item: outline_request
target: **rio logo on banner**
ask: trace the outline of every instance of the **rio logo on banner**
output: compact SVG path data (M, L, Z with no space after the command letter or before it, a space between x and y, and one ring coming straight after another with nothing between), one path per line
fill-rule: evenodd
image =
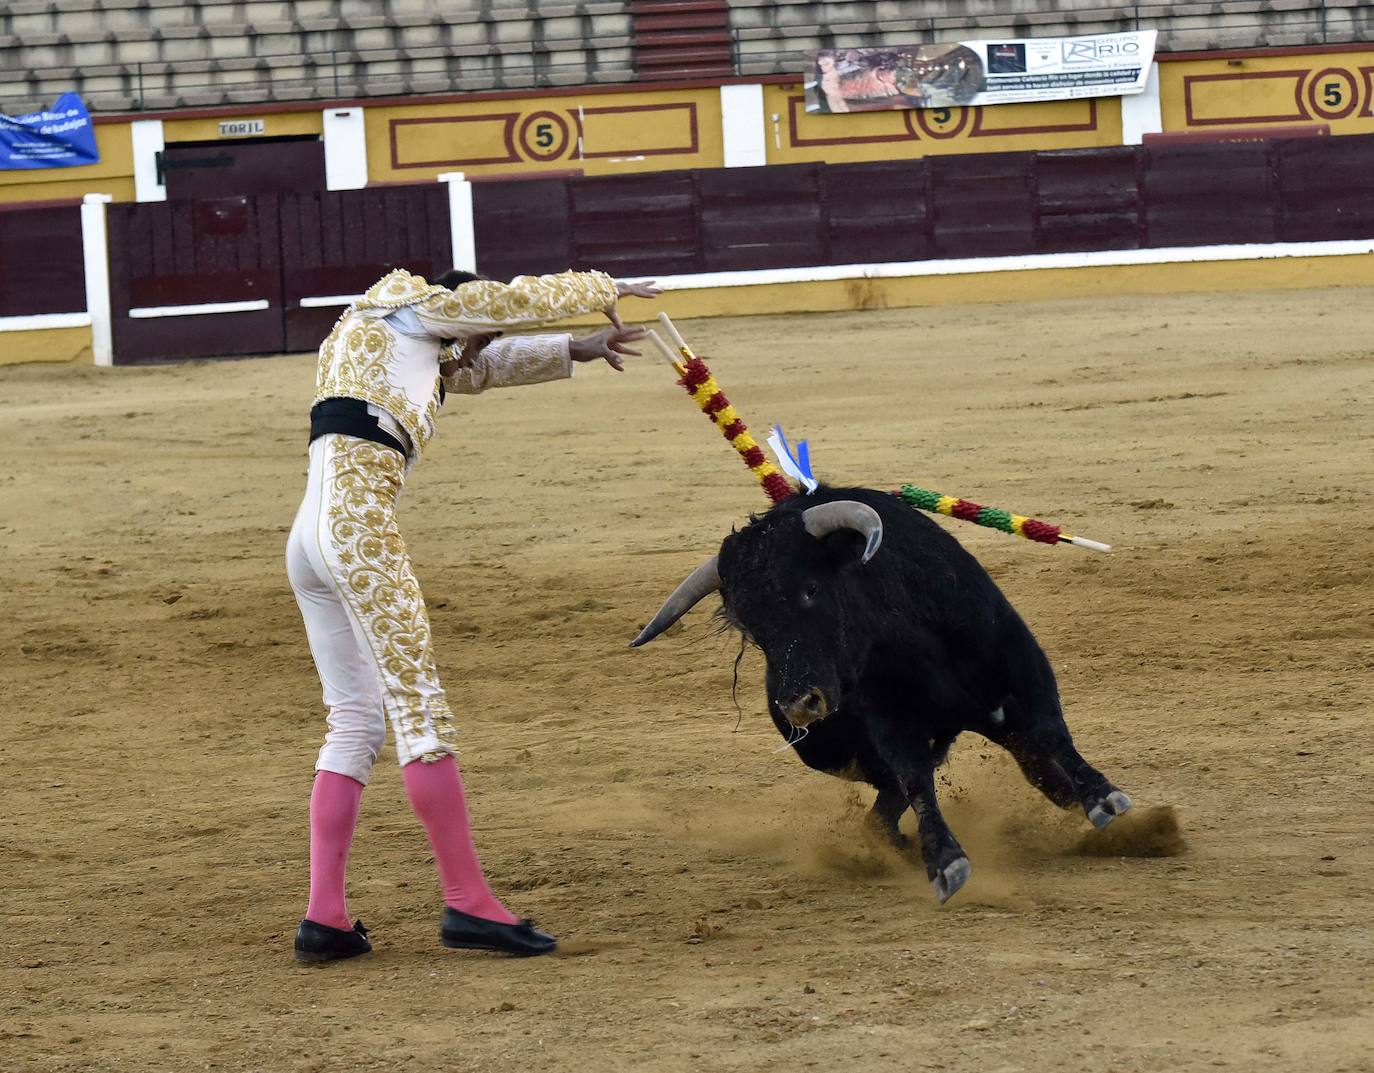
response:
M908 108L943 108L1134 94L1144 90L1155 48L1156 30L1072 38L1028 39L819 50L814 56L814 68L805 80L806 110L813 113L835 113Z
M50 110L13 117L0 114L0 169L30 169L81 166L100 162L94 130L89 112L77 94L69 93L60 96Z

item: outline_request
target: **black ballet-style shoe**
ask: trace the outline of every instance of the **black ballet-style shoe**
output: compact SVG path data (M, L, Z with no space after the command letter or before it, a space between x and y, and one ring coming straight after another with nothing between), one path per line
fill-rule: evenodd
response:
M550 953L556 949L557 941L553 936L536 929L528 918L514 924L506 924L475 916L446 906L441 921L441 943L446 948L492 951L518 956L536 956Z
M352 930L346 930L323 925L304 918L299 925L295 940L295 959L300 962L319 963L356 957L370 952L373 948L367 938L367 930L361 921L356 922Z

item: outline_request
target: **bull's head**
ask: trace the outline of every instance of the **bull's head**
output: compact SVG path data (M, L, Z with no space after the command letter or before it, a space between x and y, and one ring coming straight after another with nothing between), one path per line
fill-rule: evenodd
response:
M837 500L801 510L775 510L725 539L719 553L702 564L681 583L631 645L644 645L674 624L701 599L719 590L725 617L763 650L768 663L768 693L780 716L801 728L837 710L857 656L845 630L844 572L870 561L883 539L883 525L876 509L854 500Z

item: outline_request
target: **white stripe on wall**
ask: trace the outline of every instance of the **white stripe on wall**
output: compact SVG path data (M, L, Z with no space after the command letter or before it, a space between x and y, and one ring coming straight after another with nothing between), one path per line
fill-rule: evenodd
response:
M0 332L13 331L22 331L82 327L86 327L92 325L92 318L88 312L66 313L0 317Z
M147 319L182 316L243 312L266 310L270 306L266 299L233 302L168 306L131 308L128 312L129 317L135 319Z
M695 289L856 279L936 276L1035 270L1182 263L1238 261L1289 258L1364 255L1374 253L1374 239L1164 248L862 264L673 275L653 277L666 289Z
M1337 241L1183 247L862 264L658 276L658 282L667 289L683 290L856 279L899 278L1053 269L1257 260L1282 258L1374 255L1374 239ZM266 299L235 302L134 308L127 315L135 319L256 311L271 308ZM90 326L93 318L87 312L0 317L0 332L25 331ZM360 300L362 294L302 297L300 308L341 308Z
M350 305L362 299L364 294L350 295L314 296L303 298L299 301L299 308L313 308L342 307Z

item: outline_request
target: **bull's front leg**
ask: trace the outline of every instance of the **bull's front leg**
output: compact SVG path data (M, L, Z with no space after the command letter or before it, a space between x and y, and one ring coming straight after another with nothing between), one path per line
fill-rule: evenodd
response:
M919 847L926 872L939 903L943 904L959 890L969 878L971 867L965 852L953 834L941 813L936 795L934 775L937 759L935 753L921 740L912 740L910 726L899 727L881 719L872 729L874 742L905 802L909 803L917 818Z
M910 840L899 829L900 820L911 805L904 791L894 783L877 785L878 795L867 817L867 821L871 828L881 834L897 849L904 852L910 849Z

